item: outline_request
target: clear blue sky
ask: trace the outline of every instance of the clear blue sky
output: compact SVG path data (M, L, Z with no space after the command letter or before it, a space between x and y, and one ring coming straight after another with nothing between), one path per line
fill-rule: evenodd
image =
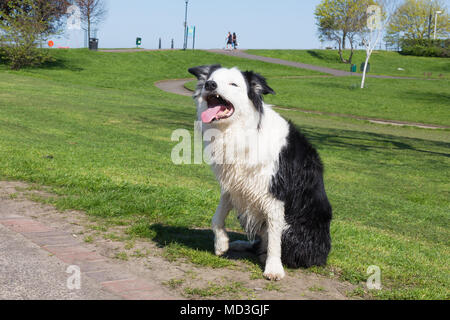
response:
M240 48L287 48L300 49L319 48L321 44L318 40L314 17L314 8L321 0L189 0L188 15L188 24L196 27L197 32L196 47L203 49L224 47L226 32L237 32ZM98 30L99 46L103 48L123 48L135 46L135 40L138 35L143 38L142 46L149 49L157 48L160 36L166 49L170 46L170 39L174 39L176 48L181 48L183 41L183 29L185 6L185 0L105 0L108 8L108 16L104 23L100 25ZM57 46L65 46L78 47L83 46L85 36L80 32L71 31L67 33L65 38L55 41Z
M215 48L221 48L225 46L225 38L228 31L237 32L240 48L249 49L261 48L274 49L305 49L320 48L314 16L314 9L321 0L189 0L188 13L188 24L196 27L197 34L196 41L196 48L204 49ZM150 49L158 48L158 40L161 36L163 48L169 48L171 39L174 39L176 48L182 47L184 26L185 0L104 0L108 8L108 14L106 20L98 27L99 46L103 48L127 48L135 46L136 37L143 37L142 47ZM69 31L62 39L55 39L56 46L80 47L84 45L85 37L83 32ZM444 0L443 4L450 5L450 0ZM192 37L188 45L192 48Z

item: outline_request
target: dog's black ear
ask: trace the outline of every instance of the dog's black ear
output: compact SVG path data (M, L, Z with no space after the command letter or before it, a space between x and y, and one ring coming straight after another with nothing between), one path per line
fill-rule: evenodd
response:
M265 78L259 74L255 73L252 71L247 71L243 72L243 74L247 82L249 91L252 90L255 94L259 95L276 94L274 90L270 87L268 85Z
M242 73L247 83L248 89L248 97L252 102L255 108L260 115L259 123L258 125L258 129L260 128L262 117L264 112L263 105L263 95L270 94L275 94L275 91L269 87L264 77L252 71L246 71Z
M213 65L209 65L199 66L188 69L188 72L192 74L197 77L198 80L207 80L212 73L216 70L221 68L221 64L215 64Z

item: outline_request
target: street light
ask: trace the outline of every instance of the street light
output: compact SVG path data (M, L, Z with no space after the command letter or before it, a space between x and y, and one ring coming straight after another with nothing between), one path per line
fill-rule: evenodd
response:
M433 2L435 0L431 0L430 7L429 15L428 34L428 39L431 39L431 28L432 18Z
M187 20L188 4L189 0L185 0L186 7L185 8L185 18L184 27L185 25L184 34L184 41L183 50L186 50L187 48L187 41L188 37L187 32Z
M436 11L435 16L435 21L434 36L434 40L436 40L437 24L438 13L439 14L443 13L441 12L443 11Z

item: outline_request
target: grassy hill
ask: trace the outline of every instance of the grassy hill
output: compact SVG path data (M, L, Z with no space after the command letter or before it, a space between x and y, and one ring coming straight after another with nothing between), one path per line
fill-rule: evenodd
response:
M291 91L289 99L300 104L310 95L322 95L325 100L343 100L334 85L346 79L331 84L328 78L313 80L326 91L314 91L293 79L291 83L282 77L313 75L308 71L201 52L168 52L106 53L72 50L53 52L58 61L46 67L13 72L0 65L0 177L31 182L51 187L51 191L60 196L47 200L63 209L77 209L85 211L107 230L113 224L127 227L128 239L141 238L156 239L155 225L178 227L175 232L165 231L163 245L171 259L183 258L203 268L233 268L233 261L213 256L211 232L199 237L193 235L196 228L208 228L220 194L219 187L207 165L174 165L171 160L171 149L179 142L170 140L175 129L187 129L193 134L195 111L192 99L162 92L152 84L157 80L188 77L187 68L201 64L216 63L256 70L272 79L281 99ZM449 130L428 130L375 125L361 121L287 111L281 113L295 123L319 150L326 168L325 183L334 211L332 227L333 247L327 267L311 270L329 277L338 277L360 286L360 290L351 294L362 294L368 266L376 265L381 268L383 290L369 293L372 297L413 299L449 299L449 187L450 143ZM241 230L233 216L227 223L231 230ZM385 95L385 100L398 104L392 95ZM415 99L426 108L420 93ZM262 273L253 262L247 262L255 268ZM441 91L448 95L448 86Z
M413 77L424 78L424 73L432 73L432 78L449 78L450 74L450 59L408 56L402 55L396 52L374 51L370 59L371 69L370 74L383 75ZM247 52L252 54L282 59L309 64L317 65L346 71L350 71L350 65L342 63L339 58L337 50L248 50ZM357 71L359 72L360 65L365 61L366 52L358 49L354 54L353 63L357 65ZM345 56L349 57L349 52L345 52ZM400 68L404 70L397 70Z

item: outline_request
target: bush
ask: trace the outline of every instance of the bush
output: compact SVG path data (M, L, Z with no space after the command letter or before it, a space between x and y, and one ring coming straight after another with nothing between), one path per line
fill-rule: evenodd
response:
M0 65L5 63L6 58L6 54L3 47L0 46Z
M401 53L407 55L421 56L432 57L437 57L450 58L450 51L449 47L450 43L450 39L442 40L415 39L405 39L401 41L402 48Z
M49 61L53 61L53 59L50 55L48 50L40 49L35 46L12 45L8 46L4 46L0 51L0 59L4 61L10 65L11 69L18 70L24 67L30 67L37 66Z
M10 12L6 13L0 10L0 39L2 59L10 64L12 69L17 70L24 67L39 65L47 61L51 60L48 50L43 50L38 48L38 43L47 36L52 30L49 26L52 20L50 19L44 20L42 15L38 14L39 8L35 2L31 0L21 0L20 3L12 1L8 4Z

